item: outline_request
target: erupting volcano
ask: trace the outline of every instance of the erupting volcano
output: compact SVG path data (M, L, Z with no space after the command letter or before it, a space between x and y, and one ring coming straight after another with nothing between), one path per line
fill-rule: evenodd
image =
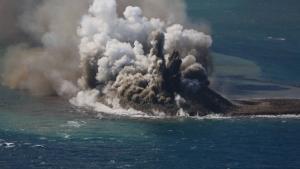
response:
M300 104L298 100L275 100L243 101L230 101L210 88L209 76L213 70L213 66L210 49L213 42L208 30L195 26L194 30L185 28L191 25L186 20L184 3L179 0L169 4L169 0L151 2L145 1L137 1L96 0L92 2L48 1L42 1L37 8L33 0L27 2L28 9L19 16L21 28L16 28L17 35L21 37L20 44L8 47L4 62L3 83L11 88L27 90L34 94L43 95L56 95L68 98L73 105L86 108L105 113L121 115L154 116L161 115L174 116L178 115L185 116L206 115L212 113L218 113L234 115L263 114L277 114L278 110L282 114L296 114L300 112L298 108ZM58 17L52 10L57 9L58 16L62 13L64 17ZM67 8L71 4L75 8ZM296 108L290 109L291 104ZM149 6L155 11L149 10Z

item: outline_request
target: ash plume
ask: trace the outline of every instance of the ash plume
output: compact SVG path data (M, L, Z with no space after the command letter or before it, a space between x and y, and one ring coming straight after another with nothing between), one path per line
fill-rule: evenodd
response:
M193 29L185 29L183 25L188 25L185 9L185 3L181 0L92 0L45 0L41 1L31 0L24 3L21 8L18 0L2 0L0 3L2 8L12 9L7 12L0 13L4 19L0 19L0 29L11 28L10 32L4 31L0 33L1 37L0 42L11 40L7 47L2 68L2 83L14 89L27 90L34 94L41 95L56 95L71 98L71 103L80 106L91 107L99 111L113 112L115 110L124 108L123 103L132 103L132 105L147 104L175 104L180 110L187 95L197 88L208 87L207 75L211 66L208 55L212 40L209 34ZM132 106L124 106L129 110Z
M7 31L0 32L1 35L1 42L11 39L15 42L8 45L2 67L2 83L14 89L18 89L27 90L36 95L54 95L69 96L77 92L76 81L80 71L78 70L79 58L77 46L79 41L76 32L79 19L88 8L88 2L79 0L72 1L68 0L52 0L38 1L34 0L28 1L6 0L2 0L3 8L9 7L10 11L1 16L0 25L5 25ZM14 33L8 34L9 37L3 37L11 27ZM6 18L8 14L10 17Z
M95 0L89 9L89 13L83 16L78 32L81 42L79 46L81 61L82 76L79 80L79 85L82 92L70 101L76 105L86 105L92 106L84 102L84 100L92 100L87 96L98 97L93 99L110 106L114 107L111 103L114 98L118 98L121 105L137 105L158 104L156 105L176 104L176 98L179 93L188 93L199 88L208 86L207 70L210 65L208 61L208 52L212 42L211 37L205 33L190 29L184 29L183 25L174 23L167 18L163 18L148 17L144 15L142 8L135 6L127 6L120 17L117 0Z
M77 84L77 80L80 74L79 64L80 60L78 49L78 45L80 40L77 35L77 29L82 18L83 14L87 12L93 0L28 0L24 1L14 0L0 0L0 45L6 48L6 53L4 59L1 64L2 76L2 83L14 89L21 89L28 90L34 94L43 95L51 95L55 94L62 95L73 95ZM180 0L170 3L170 0L155 1L148 1L144 0L140 1L122 0L117 5L118 15L122 15L123 10L130 5L136 5L141 6L147 17L160 17L166 19L169 23L175 22L175 18L180 18L181 22L185 21L184 3ZM72 86L72 90L65 90L67 85Z

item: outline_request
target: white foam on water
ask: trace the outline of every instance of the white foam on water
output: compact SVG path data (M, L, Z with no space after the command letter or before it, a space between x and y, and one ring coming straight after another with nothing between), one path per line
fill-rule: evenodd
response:
M70 139L71 135L66 133L62 133L62 137L65 139Z
M100 118L104 117L100 114L102 113L110 115L120 116L138 118L159 118L164 117L164 113L156 111L154 111L152 116L144 112L136 110L132 108L126 109L122 108L119 104L114 103L109 106L102 103L97 99L99 92L98 90L85 90L87 91L82 91L78 93L77 97L71 98L70 103L76 106L83 108L90 109L96 112L100 112L101 113L96 116Z
M300 115L286 114L288 115L260 115L242 116L227 116L220 114L208 114L210 115L202 116L191 117L192 119L203 120L220 120L237 119L270 119L300 119ZM281 121L284 123L287 121Z
M288 114L286 115L261 115L249 116L252 118L268 118L272 119L272 118L276 119L274 118L279 119L300 119L300 114L298 115Z
M11 148L15 147L15 143L12 143L7 142L3 143L4 147L7 148Z
M280 37L276 37L268 36L267 38L268 40L281 41L286 41L286 38Z
M45 146L41 145L33 145L32 148L45 148Z
M68 121L67 123L62 125L62 127L79 128L85 125L87 123L84 121Z
M203 116L199 116L191 117L191 118L199 120L221 120L225 119L229 119L233 118L229 116L225 116L220 114L210 114L208 115Z

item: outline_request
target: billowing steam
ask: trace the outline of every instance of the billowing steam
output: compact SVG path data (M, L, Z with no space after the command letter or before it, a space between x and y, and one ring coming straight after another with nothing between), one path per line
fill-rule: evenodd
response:
M20 44L8 47L5 57L3 79L3 83L13 88L28 90L35 94L56 94L62 96L76 96L70 100L75 105L93 108L98 111L103 111L107 113L133 113L138 116L144 113L137 111L133 111L129 105L166 104L172 105L174 103L182 113L181 105L186 101L181 95L187 95L197 88L208 85L207 72L209 67L208 50L212 43L211 37L201 32L191 29L184 29L183 25L186 23L185 4L180 0L142 0L138 1L130 0L96 0L92 2L79 0L51 0L35 2L33 0L26 9L19 9L14 15L17 19L18 26L15 31L24 34L26 41L22 40ZM151 113L157 114L154 108ZM123 107L130 110L124 111ZM4 0L5 3L12 0Z
M184 29L182 25L176 24L169 24L168 20L165 21L158 18L154 18L144 17L141 7L127 6L124 11L122 17L117 14L117 2L114 0L95 0L89 9L89 13L83 17L78 33L81 38L81 42L79 46L81 59L81 67L84 73L82 77L79 81L80 88L83 89L76 98L72 99L72 103L76 105L94 107L89 100L95 100L92 102L100 102L113 108L121 106L115 102L125 105L131 104L136 105L146 105L150 103L163 105L176 103L176 93L189 92L202 85L207 86L208 84L206 70L209 65L207 57L207 52L212 42L211 37L195 30L188 29ZM119 99L117 102L115 98Z

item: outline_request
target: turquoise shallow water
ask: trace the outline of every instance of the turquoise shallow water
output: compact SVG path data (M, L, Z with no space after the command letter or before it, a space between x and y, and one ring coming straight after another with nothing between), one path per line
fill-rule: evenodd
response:
M56 98L43 98L31 97L24 93L0 87L0 169L75 169L121 168L178 169L255 169L259 168L280 169L300 169L300 133L300 122L299 117L263 118L233 118L225 119L217 117L202 119L132 119L117 117L104 117L88 111L79 110L71 106L67 101ZM295 0L282 1L276 0L261 1L257 0L230 0L222 2L214 0L187 0L189 17L194 23L204 21L210 24L214 40L213 48L215 52L216 71L212 80L215 88L234 98L263 96L298 97L299 89L295 86L299 85L300 80L298 67L300 50L300 19L299 2Z

